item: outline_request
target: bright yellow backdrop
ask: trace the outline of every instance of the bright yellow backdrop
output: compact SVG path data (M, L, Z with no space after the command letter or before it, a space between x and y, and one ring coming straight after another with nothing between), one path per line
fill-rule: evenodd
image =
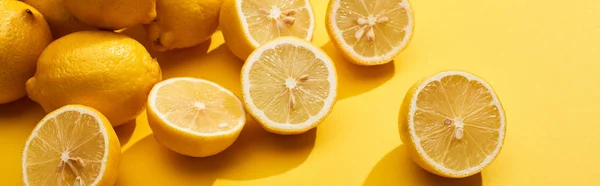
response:
M415 35L408 48L390 64L376 67L362 67L348 64L330 43L324 27L326 0L312 0L318 23L313 44L320 47L333 58L339 72L339 100L332 113L317 129L300 136L279 136L267 133L250 120L237 141L226 151L211 158L191 158L178 155L160 146L151 135L144 112L134 123L116 128L123 146L123 160L117 185L364 185L442 185L469 186L544 185L598 185L600 176L600 12L600 0L521 0L503 1L481 0L411 0L417 21ZM404 93L417 79L448 69L467 70L488 80L495 89L504 106L508 120L505 145L497 159L480 174L464 179L445 179L425 172L410 161L397 133L397 115ZM204 78L218 83L240 95L239 74L242 63L228 49L219 31L210 41L197 47L154 55L158 58L165 78L184 76ZM0 185L20 185L20 153L26 139L33 127L45 115L40 107L27 98L13 103L0 106ZM142 27L134 27L124 32L140 40L145 37Z

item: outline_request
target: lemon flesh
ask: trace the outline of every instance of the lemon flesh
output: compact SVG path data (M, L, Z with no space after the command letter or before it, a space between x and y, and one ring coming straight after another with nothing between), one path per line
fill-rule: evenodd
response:
M151 92L149 99L149 120L150 126L154 133L156 139L165 146L181 154L197 157L203 157L216 154L226 149L236 140L244 125L246 114L241 101L234 94L217 84L205 80L193 78L173 78L157 84Z
M266 129L272 132L286 134L302 133L316 126L330 111L335 101L337 84L336 79L336 73L332 62L322 51L302 40L296 38L286 37L274 41L260 48L248 58L242 72L242 81L246 103L252 113Z
M120 153L120 146L116 135L107 119L97 111L89 107L69 105L59 109L47 115L37 126L27 141L23 154L23 173L25 185L112 185L116 180L116 171Z
M295 36L301 38L307 38L312 32L312 27L314 27L313 17L309 2L301 0L286 1L272 0L243 0L241 3L241 11L248 30L254 43L260 45L279 37L284 36Z
M255 49L264 44L279 37L288 36L293 36L304 39L308 41L312 40L315 27L315 19L311 4L308 0L278 1L280 0L225 0L220 12L219 25L222 31L225 42L230 43L228 46L235 55L244 61Z
M413 94L408 94L409 104L403 110L408 117L401 118L401 128L404 142L415 150L423 167L441 176L454 177L465 177L479 172L497 156L502 146L505 133L505 118L503 109L491 86L479 78L470 74L462 72L444 72L432 77L417 85Z
M352 62L363 65L374 65L383 64L391 61L401 50L405 48L412 36L413 26L413 15L408 0L374 0L370 1L362 0L332 0L329 5L327 19L327 30L337 47L341 49L344 56Z

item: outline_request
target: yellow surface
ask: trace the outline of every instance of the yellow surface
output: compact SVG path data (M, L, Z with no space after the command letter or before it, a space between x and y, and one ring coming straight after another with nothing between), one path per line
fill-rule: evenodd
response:
M300 136L280 136L266 133L251 119L237 141L224 153L208 158L192 158L180 156L159 145L150 134L145 113L133 124L118 127L117 132L123 144L123 160L117 185L360 185L475 185L495 186L516 185L598 185L600 175L600 84L600 64L598 56L600 49L600 1L588 0L569 1L561 0L498 1L480 0L447 1L439 0L412 0L416 24L414 38L406 50L388 65L373 67L359 67L345 62L329 41L324 27L325 1L313 0L317 23L314 44L321 47L336 61L339 77L339 101L327 119L317 129ZM401 144L397 127L397 116L401 101L408 88L418 79L446 69L467 70L488 80L502 101L507 117L507 134L504 147L497 159L480 174L463 179L445 179L425 172L408 159L405 146ZM157 54L165 77L188 76L205 78L218 83L240 95L239 74L242 64L223 43L222 35L218 32L211 41L194 48ZM41 108L26 98L14 103L0 106L0 178L1 185L20 185L20 154L27 136L44 114ZM141 26L125 31L139 39L145 38Z

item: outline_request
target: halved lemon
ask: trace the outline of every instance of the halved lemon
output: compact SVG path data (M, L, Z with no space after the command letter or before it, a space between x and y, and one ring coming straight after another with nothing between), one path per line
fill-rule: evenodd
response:
M415 162L425 169L440 176L456 178L466 177L480 172L496 158L502 148L506 129L505 113L499 100L491 86L482 79L466 72L456 71L449 71L436 74L415 84L407 94L401 108L399 122L400 134L403 142L408 148Z
M67 105L48 114L39 122L26 142L22 159L23 180L25 185L39 186L54 185L113 185L116 179L120 157L120 144L111 124L102 114L93 108L77 105Z
M244 126L246 121L246 114L240 99L230 91L215 83L206 80L194 78L172 78L159 83L151 90L148 101L148 121L155 138L159 143L172 150L181 154L194 157L204 157L217 154L225 150L236 140Z
M246 108L250 113L267 131L279 134L298 134L303 133L317 126L330 112L336 101L337 83L337 75L333 62L323 51L306 41L293 37L282 37L264 45L250 55L242 69L241 79L242 83L243 98Z
M388 63L406 47L412 37L414 26L413 13L410 4L407 0L331 0L328 6L326 18L326 29L334 45L350 62L361 65L378 65Z
M315 20L313 11L309 0L225 0L220 13L220 26L225 41L227 42L230 49L238 58L245 60L251 52L263 44L279 37L284 36L293 36L302 38L308 41L312 40L315 27Z

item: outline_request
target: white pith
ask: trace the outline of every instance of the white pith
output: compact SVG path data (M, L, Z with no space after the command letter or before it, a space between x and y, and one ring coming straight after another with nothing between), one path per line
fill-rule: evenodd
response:
M503 144L505 128L505 116L501 105L491 86L481 79L475 76L465 72L455 71L450 71L437 74L423 81L415 91L410 103L410 108L408 116L408 124L410 137L414 143L418 154L426 161L440 171L447 175L454 175L458 176L465 175L469 175L482 169L492 161L493 161L498 154ZM421 139L416 134L414 124L414 116L417 110L417 99L419 94L425 86L434 81L440 81L443 77L457 75L465 77L468 81L476 81L483 85L490 93L493 101L489 104L496 106L498 108L500 117L500 123L498 143L496 147L492 153L488 155L484 161L478 165L464 170L455 170L447 168L440 163L434 160L426 153L421 145Z
M243 31L246 36L254 47L258 47L262 45L256 41L252 36L249 31L248 28L249 27L245 16L242 11L242 1L245 1L243 0L237 0L236 3L237 16L241 19L241 23L243 27ZM314 14L310 3L309 0L304 0L305 6L304 8L308 11L309 15L310 23L309 27L307 29L307 33L305 38L302 38L308 41L312 39L315 27Z
M182 77L177 78L173 78L157 83L151 91L149 98L149 109L155 111L157 116L166 124L178 130L198 136L204 136L208 137L215 136L220 136L230 134L240 130L244 126L245 120L245 111L242 104L241 100L230 91L215 83L205 80L201 79ZM159 112L159 110L156 105L156 100L158 92L161 87L174 83L179 81L186 81L196 83L205 83L218 88L224 93L225 93L236 98L236 100L239 104L240 108L242 112L242 116L239 120L239 123L234 127L228 130L223 130L211 133L199 132L191 129L185 128L175 124L168 120L164 114Z
M350 44L349 44L344 40L342 31L338 28L336 20L337 11L340 7L340 0L331 0L333 1L331 13L329 18L332 25L334 35L334 39L338 41L344 51L354 58L367 63L374 64L382 63L392 59L399 52L406 47L412 36L413 32L414 21L412 17L413 16L411 7L407 0L402 0L401 6L405 8L408 17L408 23L404 30L406 34L402 42L397 46L384 55L368 57L362 55L357 53Z
M251 54L248 58L242 70L242 89L247 108L261 121L265 122L271 128L289 131L298 131L313 127L317 122L322 120L330 111L332 106L335 101L337 93L337 75L332 61L326 54L316 47L304 41L290 37L286 37L275 40L264 45ZM250 95L250 82L249 78L250 70L254 63L261 57L263 52L269 49L272 49L281 44L288 44L305 48L313 52L317 58L323 61L328 70L329 76L328 75L329 89L329 93L327 97L324 101L324 104L320 111L314 116L310 116L308 120L304 122L295 124L287 123L280 123L269 119L263 111L256 107L252 98Z
M106 164L108 160L109 142L107 131L104 127L102 118L92 111L81 107L73 106L66 106L62 108L51 113L43 118L34 129L32 133L26 142L23 153L22 162L22 168L24 179L24 185L30 185L27 173L27 153L29 150L29 146L32 140L37 137L40 129L47 124L49 119L55 118L59 115L66 112L73 111L79 112L83 115L88 115L92 117L96 120L99 127L100 132L104 138L104 153L101 162L101 167L97 177L91 185L96 185L102 180L106 170Z

